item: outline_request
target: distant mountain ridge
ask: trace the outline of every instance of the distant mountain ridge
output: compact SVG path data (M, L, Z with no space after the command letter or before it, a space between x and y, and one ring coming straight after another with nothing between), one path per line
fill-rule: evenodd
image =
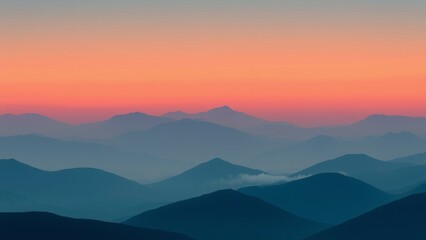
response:
M200 159L211 159L217 157L234 160L243 159L253 154L272 149L281 144L272 140L251 135L236 129L223 126L203 121L188 119L183 119L176 121L160 124L148 130L132 132L121 135L111 140L110 145L129 151L140 151L165 158L183 161L191 163L199 163Z
M27 113L29 114L8 114L0 115L0 136L6 136L26 134L37 134L35 133L44 134L52 134L58 131L66 129L72 126L72 125L62 122L53 119L39 114Z
M234 110L228 106L223 106L221 107L215 108L208 111L192 114L181 112L172 112L164 114L163 117L173 118L171 119L179 120L187 118L188 119L203 120L212 123L218 124L224 126L240 129L250 127L261 125L268 123L269 122L260 118L251 116L244 113L240 112Z
M271 171L271 169L283 168L286 166L291 166L294 168L305 168L328 159L333 159L346 154L353 154L360 153L369 155L377 159L389 160L426 151L426 139L420 137L410 132L399 132L397 133L388 133L381 135L356 138L337 138L325 135L320 135L308 140L277 148L271 151L252 156L247 160L250 166L257 167L268 166L268 168L262 168L267 171Z
M411 164L403 163L399 163L386 161L382 161L371 157L365 154L348 154L337 158L321 162L303 170L293 175L312 175L320 173L341 173L346 174L351 176L355 176L358 174L364 174L370 172L378 173L397 169L403 167L411 166Z
M184 168L178 161L174 161L173 165L169 165L169 160L141 152L135 153L126 151L102 144L84 141L76 141L60 140L52 138L35 135L19 135L21 136L0 137L0 158L14 158L31 165L49 170L55 170L67 168L85 167L96 168L115 173L136 180L162 177L158 173L169 175L179 171Z

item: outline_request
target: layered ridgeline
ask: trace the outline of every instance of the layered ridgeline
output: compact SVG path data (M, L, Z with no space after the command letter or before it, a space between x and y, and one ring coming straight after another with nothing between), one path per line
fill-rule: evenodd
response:
M239 189L242 193L256 197L275 205L285 210L302 217L324 223L335 224L348 220L388 202L396 197L384 192L356 179L335 173L329 173L327 174L320 174L283 184L268 186L251 187Z
M426 135L426 118L418 117L379 115L372 115L352 124L326 127L318 127L306 128L297 126L287 122L273 122L269 121L237 111L227 106L223 106L203 112L191 114L178 111L165 114L162 116L154 116L139 112L118 115L108 119L95 122L77 125L68 124L37 114L28 114L14 115L10 114L0 115L0 136L6 136L22 134L31 134L36 133L50 136L61 137L72 137L96 139L108 138L132 131L143 131L162 123L185 119L194 119L234 128L239 129L252 134L272 137L287 138L297 140L305 140L320 135L327 135L337 137L363 137L373 135L380 135L392 132L402 132L407 131L422 135Z
M173 164L168 160L140 152L134 153L121 150L113 147L91 142L71 140L60 140L48 137L33 135L18 135L20 136L0 137L0 158L14 158L26 163L43 169L54 170L67 168L86 167L96 168L115 173L136 180L155 179L176 173L182 170L185 167L177 161L173 161Z
M158 205L153 204L158 201L155 192L135 182L101 170L86 168L69 169L58 171L44 171L19 162L10 158L9 160L0 160L0 203L1 211L22 211L37 210L50 211L69 216L111 220L112 219L131 215L135 211L141 211Z
M251 156L249 160L250 166L261 168L268 171L278 168L284 169L289 167L302 169L323 161L329 159L333 159L346 154L355 153L363 153L378 159L390 160L396 158L415 154L426 151L426 139L409 132L399 132L397 133L388 133L381 135L357 138L340 138L324 135L320 135L313 138L290 145L277 148L271 151L262 153L258 155Z
M248 115L242 112L236 111L228 106L223 106L221 107L215 108L205 112L196 113L192 114L179 111L167 113L162 116L164 117L171 118L176 120L187 119L191 119L202 120L208 122L239 129L243 129L253 127L269 124L269 122L263 119Z
M162 181L148 185L151 188L163 193L169 199L180 200L185 198L192 197L211 192L222 189L234 188L239 188L245 186L269 184L286 180L285 176L272 176L262 171L233 164L218 158L205 162L178 175Z
M163 231L133 227L127 225L90 220L68 218L44 212L27 212L25 213L0 213L0 235L2 239L50 239L73 240L77 239L82 240L92 240L96 239L109 240L138 240L142 239L153 240L190 240L193 239L182 234Z
M295 176L302 175L302 176L323 173L328 173L332 172L341 173L360 179L381 189L390 190L405 188L426 180L426 165L419 165L405 161L382 161L363 154L350 154L334 159L325 161L303 170L293 175ZM410 159L413 157L408 157L405 159Z
M392 162L401 162L415 164L422 165L426 165L426 152L422 153L421 153L409 156L393 159Z
M137 112L129 113L128 114L118 115L112 117L106 120L83 124L75 126L71 128L67 129L59 134L61 136L76 137L80 138L93 139L106 139L114 137L128 132L137 131L141 131L149 129L162 123L173 121L173 119L162 117L149 115L144 113Z
M263 201L257 198L251 197L232 190L222 190L213 193L167 205L163 207L145 212L132 218L125 222L127 224L140 227L145 227L183 233L196 239L201 240L215 240L219 239L228 240L242 239L251 240L274 240L283 239L294 240L299 239L326 228L325 225L298 217L281 209Z
M0 136L7 136L27 134L55 134L56 132L64 130L73 126L68 124L52 119L48 117L37 114L20 114L16 115L12 114L5 114L0 116Z
M331 228L307 238L305 240L357 240L361 239L366 240L375 240L379 239L394 240L406 239L415 240L422 240L426 239L426 193L422 193L404 198L380 207L342 224Z
M408 163L395 162L383 161L376 159L364 154L348 154L334 159L325 161L314 165L299 172L293 175L311 175L321 173L339 172L347 175L354 176L371 172L375 173L395 170L403 167L412 166Z
M110 144L116 147L129 151L139 151L166 158L171 159L195 163L199 163L200 159L211 159L216 157L220 157L225 159L238 160L243 159L258 153L276 148L281 143L260 137L254 136L235 129L202 121L187 119L161 124L145 131L136 131L121 135L113 139Z
M421 117L396 116L375 114L367 117L366 118L351 124L326 127L321 127L305 128L286 123L281 123L271 122L261 125L246 128L245 131L255 134L276 137L283 137L302 140L314 137L318 135L327 135L335 137L362 137L374 135L382 135L391 132L412 132L421 135L426 135L426 118Z

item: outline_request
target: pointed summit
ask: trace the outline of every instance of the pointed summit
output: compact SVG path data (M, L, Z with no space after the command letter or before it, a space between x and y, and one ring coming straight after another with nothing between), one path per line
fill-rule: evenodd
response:
M233 164L219 158L216 158L200 164L178 175L157 183L152 184L151 187L162 192L173 193L173 197L178 196L179 199L183 199L189 197L191 197L221 189L233 187L232 182L237 178L244 175L256 176L265 173L259 170L249 168Z
M237 112L230 107L226 105L220 107L214 108L208 111L209 112Z

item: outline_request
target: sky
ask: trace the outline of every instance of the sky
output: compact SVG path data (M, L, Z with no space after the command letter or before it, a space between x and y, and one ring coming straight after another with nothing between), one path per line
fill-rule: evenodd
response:
M68 0L1 0L0 5L0 113L14 113L35 112L73 123L98 120L120 113L139 111L156 115L171 111L197 112L224 105L270 120L285 120L305 126L327 125L349 123L375 113L398 115L426 116L426 0L361 0L357 1L333 0L156 0Z

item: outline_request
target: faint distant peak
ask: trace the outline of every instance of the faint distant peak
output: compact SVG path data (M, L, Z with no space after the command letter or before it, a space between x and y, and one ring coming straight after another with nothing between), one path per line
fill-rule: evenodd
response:
M237 112L230 107L226 105L223 106L211 109L211 110L208 111L210 112Z
M378 114L372 114L374 115L370 115L359 122L374 122L387 121L391 120L392 121L411 120L426 120L426 118L422 117L415 117L398 115L394 115Z
M131 119L145 117L150 116L146 114L141 112L132 112L130 113L123 114L117 115L116 115L110 118L111 120L126 119Z
M164 117L173 119L177 119L176 120L185 118L191 115L191 114L186 113L182 111L172 111L174 112L169 112L161 116Z

